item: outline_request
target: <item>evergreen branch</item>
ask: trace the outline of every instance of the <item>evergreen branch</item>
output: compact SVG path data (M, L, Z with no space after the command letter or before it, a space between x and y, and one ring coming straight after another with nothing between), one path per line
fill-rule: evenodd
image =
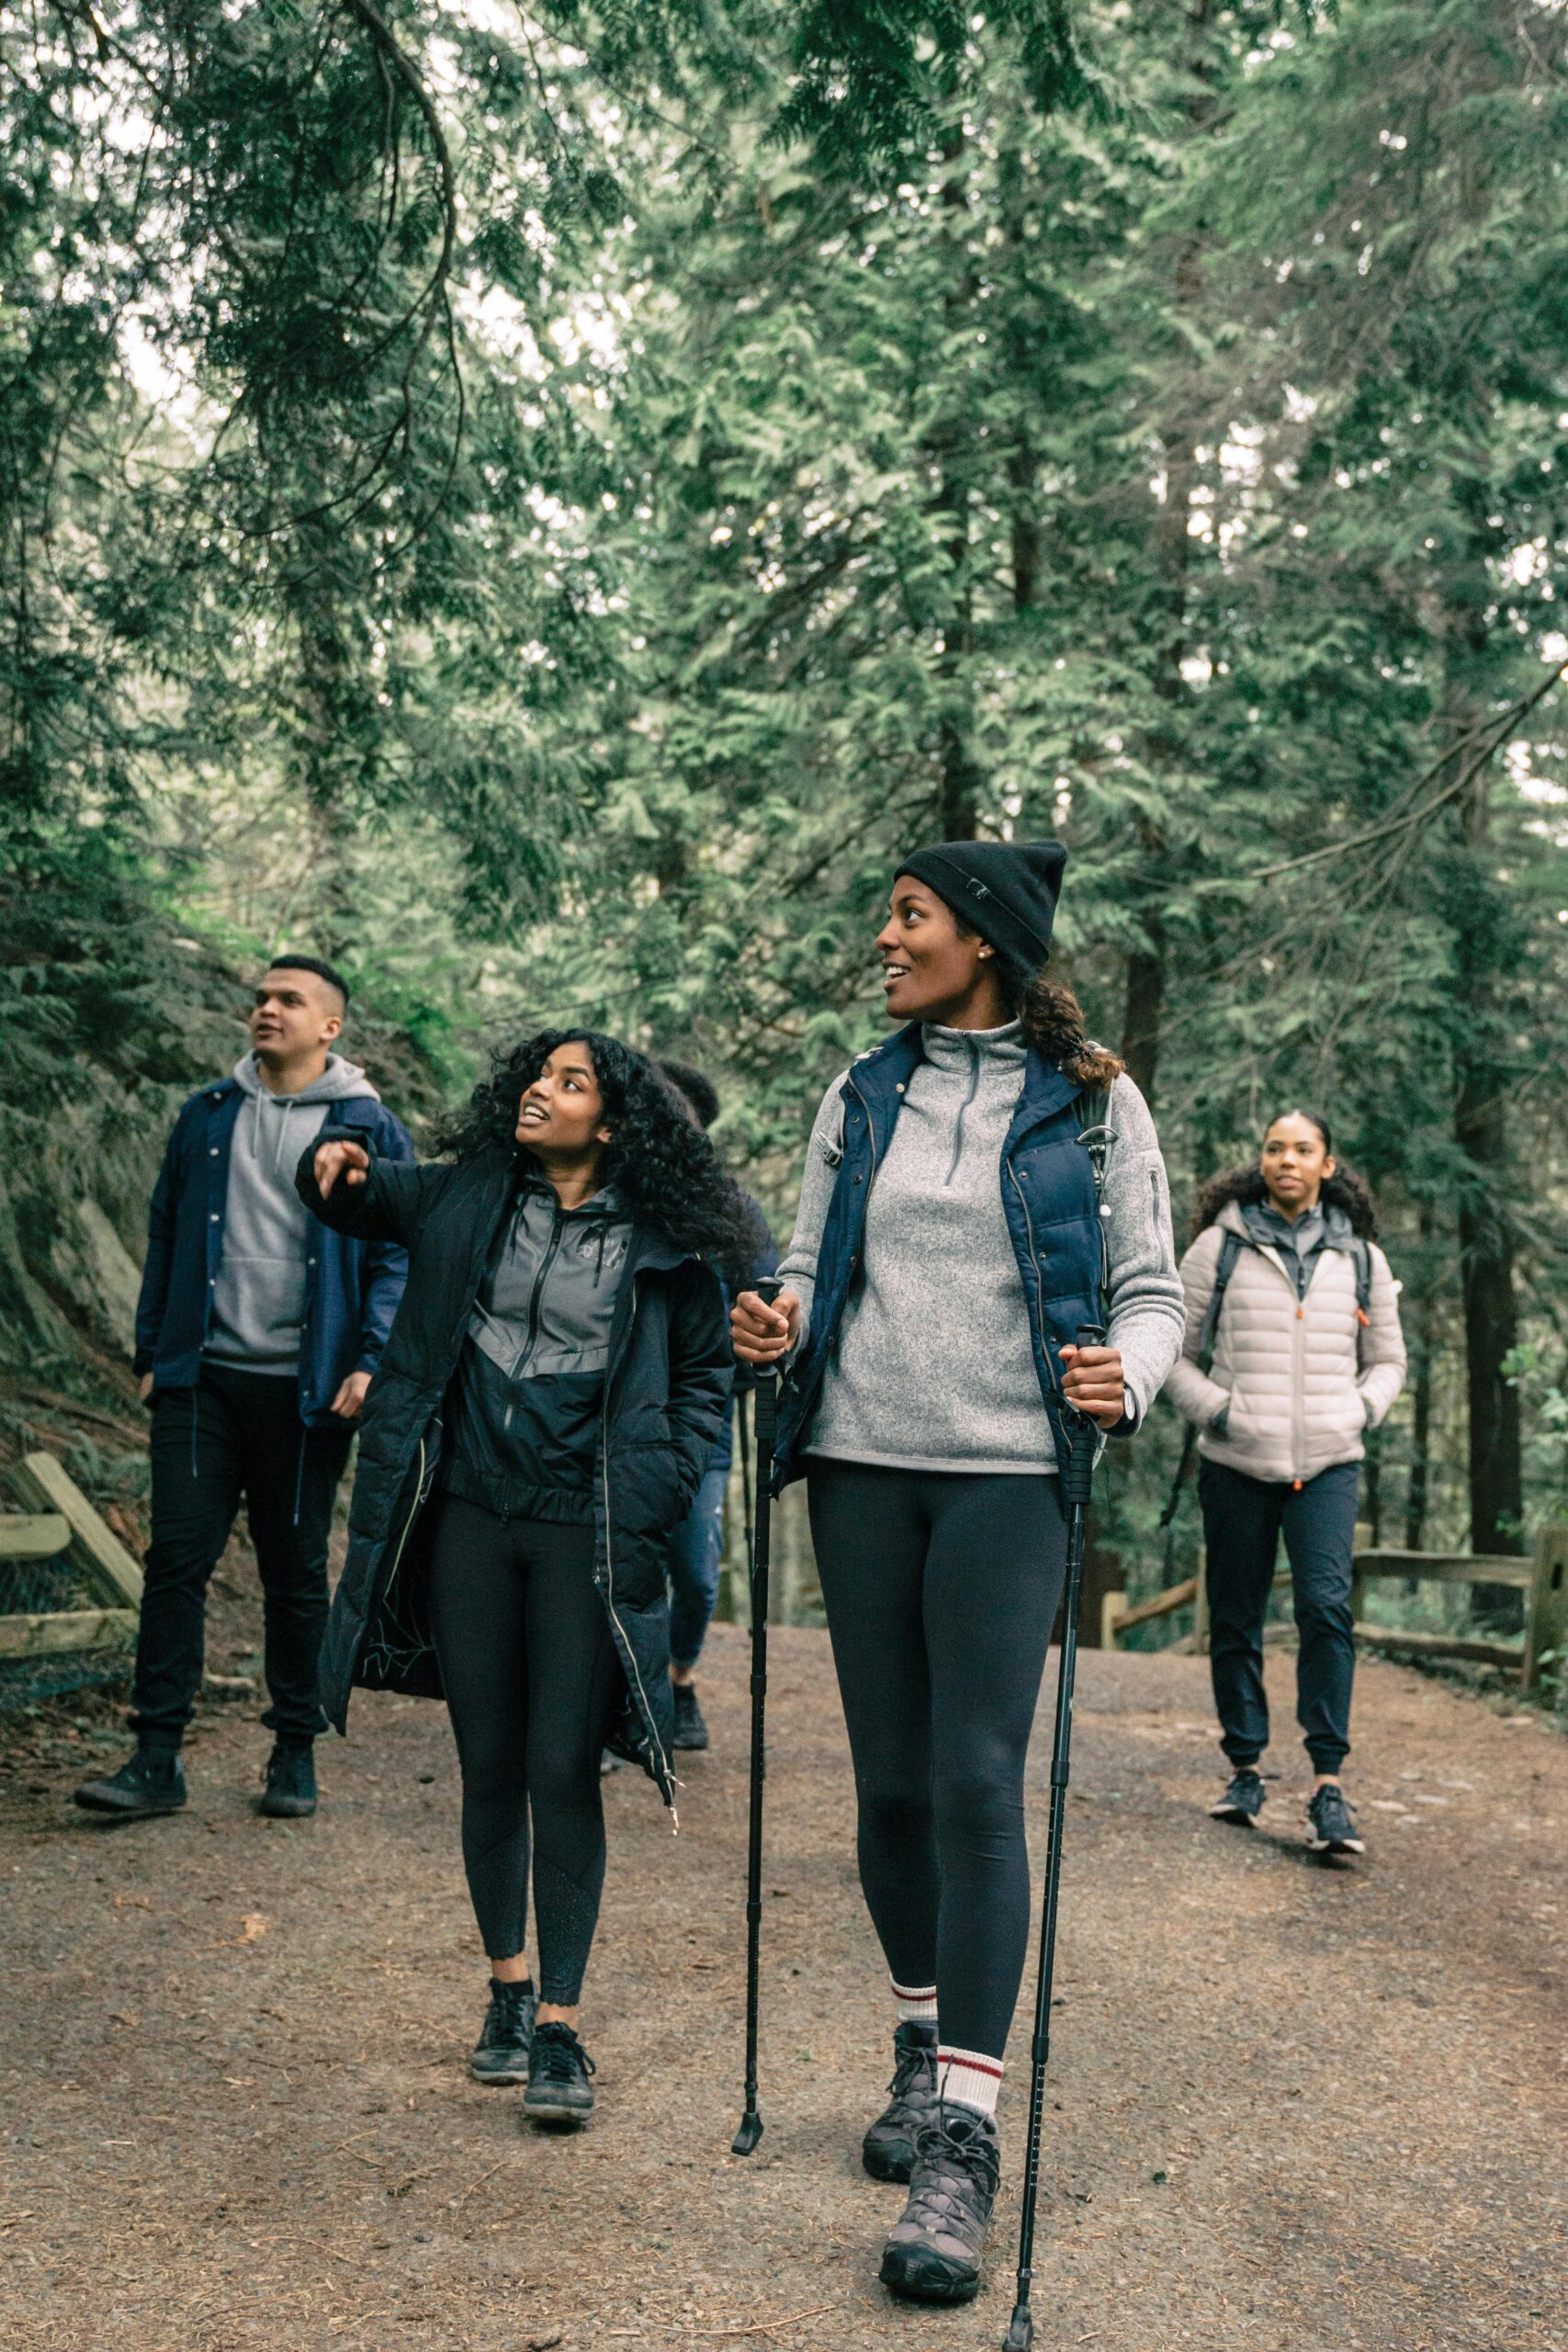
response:
M1568 671L1567 659L1550 670L1540 683L1490 729L1482 749L1452 782L1418 807L1382 820L1356 834L1257 871L1248 879L1264 882L1377 844L1406 830L1417 829L1461 797L1517 726L1540 703ZM1453 763L1457 748L1448 747L1402 797L1405 800Z

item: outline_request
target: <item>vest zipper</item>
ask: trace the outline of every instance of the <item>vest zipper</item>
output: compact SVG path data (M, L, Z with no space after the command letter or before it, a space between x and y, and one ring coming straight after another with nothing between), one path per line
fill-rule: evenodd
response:
M662 1776L671 1790L678 1784L658 1737L652 1708L643 1684L637 1658L615 1607L612 1521L608 1468L609 1424L614 1376L618 1365L607 1368L602 1419L602 1485L605 1530L606 1607L629 1660L645 1714L649 1736ZM635 1320L639 1270L633 1270L627 1331ZM678 1834L678 1811L671 1798L672 1834Z
M1036 1274L1037 1283L1043 1292L1043 1271L1039 1261L1034 1239L1032 1218L1026 1197L1019 1182L1011 1159L1004 1159L1009 1178L1018 1197L1024 1219L1028 1239L1031 1262ZM1042 1348L1049 1366L1051 1361L1043 1329L1043 1319L1036 1306L1035 1314L1039 1325ZM1052 1393L1061 1404L1062 1395L1059 1382L1053 1382Z

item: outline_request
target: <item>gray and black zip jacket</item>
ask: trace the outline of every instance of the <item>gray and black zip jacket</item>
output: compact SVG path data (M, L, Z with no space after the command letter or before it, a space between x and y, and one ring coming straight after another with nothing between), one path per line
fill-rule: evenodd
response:
M606 1363L620 1283L632 1241L632 1227L610 1187L575 1210L563 1209L553 1189L538 1176L525 1174L485 1268L450 1394L442 1485L446 1490L501 1517L591 1524Z
M295 1182L305 1204L327 1225L357 1239L394 1239L409 1250L408 1288L365 1406L349 1523L349 1550L323 1641L320 1683L322 1707L342 1730L353 1684L444 1696L427 1623L423 1591L431 1514L426 1507L451 1454L447 1424L473 1400L460 1374L489 1277L491 1302L514 1296L502 1264L519 1202L517 1154L501 1145L457 1163L410 1167L375 1159L362 1186L339 1182L324 1201L314 1181L314 1149L335 1136L328 1127L300 1159ZM719 1275L710 1264L630 1223L607 1329L592 1457L593 1573L626 1682L626 1703L609 1744L645 1768L672 1803L666 1554L669 1536L689 1511L719 1432L731 1387L731 1357ZM605 1235L606 1272L615 1222L614 1209ZM494 1430L487 1401L479 1426Z

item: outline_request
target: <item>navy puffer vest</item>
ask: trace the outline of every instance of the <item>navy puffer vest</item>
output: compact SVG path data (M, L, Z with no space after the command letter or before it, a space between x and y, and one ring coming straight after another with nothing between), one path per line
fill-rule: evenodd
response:
M1060 1347L1076 1342L1081 1326L1103 1322L1103 1239L1090 1150L1080 1139L1086 1125L1085 1098L1074 1080L1031 1048L1017 1108L998 1161L998 1182L1029 1316L1034 1363L1061 1468L1070 1450L1062 1413ZM819 1250L807 1341L780 1392L774 1488L802 1475L818 1399L831 1368L843 1318L860 1273L868 1194L891 1140L908 1080L924 1057L919 1023L909 1026L853 1065L843 1081L843 1148Z

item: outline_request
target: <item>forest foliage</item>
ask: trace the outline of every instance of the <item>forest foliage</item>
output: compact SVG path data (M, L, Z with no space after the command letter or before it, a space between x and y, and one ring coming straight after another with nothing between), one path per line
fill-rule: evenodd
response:
M1252 0L1008 0L998 6L367 0L31 0L0 25L0 749L6 1033L0 1309L28 1349L112 1348L127 1276L81 1269L136 1250L149 1152L177 1091L232 1056L229 977L284 942L342 958L377 1011L372 1036L413 1111L462 1086L486 1040L577 1015L710 1066L726 1091L724 1138L782 1219L819 1087L879 1030L868 942L898 851L932 835L1055 832L1070 846L1061 962L1155 1102L1179 1204L1285 1102L1319 1106L1377 1190L1413 1352L1412 1388L1381 1444L1371 1499L1385 1540L1511 1549L1565 1502L1563 999L1568 883L1560 592L1568 558L1568 18L1540 0L1341 0L1332 12ZM1143 1559L1175 1431L1164 1416L1118 1495L1114 1532Z

